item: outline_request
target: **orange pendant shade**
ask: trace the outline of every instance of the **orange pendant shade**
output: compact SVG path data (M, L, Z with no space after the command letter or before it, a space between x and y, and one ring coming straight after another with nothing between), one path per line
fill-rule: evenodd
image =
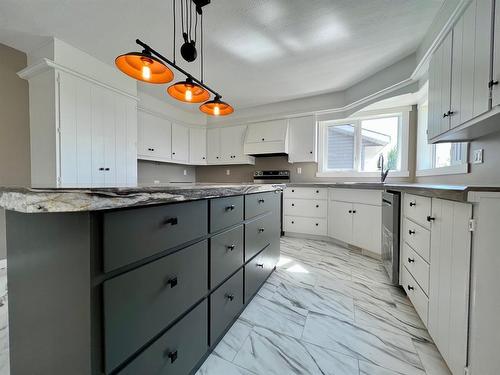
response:
M146 53L132 52L117 57L115 60L116 67L129 76L138 80L150 83L161 84L167 83L173 80L174 74L166 65L156 58Z
M222 101L216 97L213 101L209 101L200 106L200 110L206 114L214 116L225 116L230 114L234 112L234 110L232 106Z
M186 81L178 82L168 87L167 91L169 95L178 100L189 103L200 103L209 100L210 96L209 92L188 78Z

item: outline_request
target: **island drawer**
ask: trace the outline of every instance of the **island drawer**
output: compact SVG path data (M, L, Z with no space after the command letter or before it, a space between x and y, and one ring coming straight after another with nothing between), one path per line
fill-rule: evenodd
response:
M207 281L208 277L208 246L205 240L136 269L104 282L103 289L105 347L106 369L111 370L121 363L132 354L170 324L191 306L201 299L208 291Z
M253 259L245 265L245 304L247 304L252 297L271 273L275 266L279 257L279 246L276 242L271 244Z
M274 212L279 211L280 197L280 191L273 191L275 192L270 192L254 194L249 194L245 196L245 219L250 219L256 216L263 214L267 212Z
M207 303L206 299L190 312L180 321L163 335L119 373L122 375L157 374L167 375L188 374L192 371L194 366L199 362L208 349L208 339Z
M426 262L430 262L430 231L408 219L405 219L404 232L404 239Z
M219 198L210 200L210 232L212 233L243 221L244 204L244 200L243 196L233 196L231 197Z
M405 193L404 196L404 212L407 217L426 228L430 230L430 222L427 218L431 215L431 198Z
M243 265L243 251L244 243L243 224L237 227L212 237L211 240L211 250L210 259L211 267L210 278L211 282L210 287L213 288L223 281L224 279Z
M247 261L269 244L273 238L279 238L280 222L278 214L274 212L258 218L250 222L245 225L245 262Z
M130 209L108 212L103 215L103 233L104 271L107 272L177 246L205 235L208 231L208 212L207 201L196 201L152 207Z
M243 307L243 269L241 269L223 284L214 292L210 295L210 317L210 343L212 346L223 333L228 326L241 310Z

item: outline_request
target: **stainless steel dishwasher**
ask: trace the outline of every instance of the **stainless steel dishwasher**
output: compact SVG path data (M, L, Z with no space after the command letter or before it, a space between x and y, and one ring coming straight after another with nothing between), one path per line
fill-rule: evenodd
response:
M399 282L400 235L400 193L396 192L384 191L382 194L382 262L393 284L398 286Z

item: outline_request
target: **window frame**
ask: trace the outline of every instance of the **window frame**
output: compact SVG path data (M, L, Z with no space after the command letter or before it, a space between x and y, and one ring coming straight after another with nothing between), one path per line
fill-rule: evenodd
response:
M315 177L354 177L369 178L380 177L380 171L361 171L359 158L361 154L361 122L364 120L399 116L398 144L401 148L400 153L400 170L389 172L389 177L409 177L408 161L409 139L409 115L412 109L411 107L398 107L383 110L359 112L354 116L341 119L330 119L326 118L319 121L318 164L318 170ZM354 169L328 169L328 154L327 156L328 128L331 125L355 125L354 165Z

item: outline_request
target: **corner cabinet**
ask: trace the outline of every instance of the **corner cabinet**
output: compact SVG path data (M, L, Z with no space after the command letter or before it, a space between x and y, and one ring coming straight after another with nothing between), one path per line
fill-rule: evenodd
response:
M469 141L489 133L499 130L498 121L500 114L498 89L500 46L497 38L492 37L500 32L499 4L494 4L493 0L473 0L468 6L453 28L433 54L429 64L429 98L428 139L430 143L435 143L447 141ZM492 107L489 96L494 98ZM492 68L492 59L494 63Z

